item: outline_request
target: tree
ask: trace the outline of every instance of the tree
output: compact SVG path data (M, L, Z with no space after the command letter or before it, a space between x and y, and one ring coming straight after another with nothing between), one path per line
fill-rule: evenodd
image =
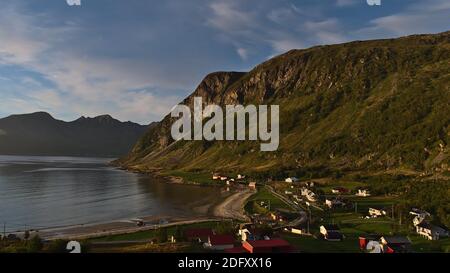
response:
M159 243L164 243L168 241L168 233L166 228L160 228L158 231L158 239Z
M27 240L30 238L30 233L27 229L27 231L25 231L24 235L24 239Z
M177 225L175 228L174 237L176 240L178 242L183 240L183 233L181 228L179 228L181 227Z
M217 223L216 232L219 234L233 234L233 228L231 224L231 222L219 222Z

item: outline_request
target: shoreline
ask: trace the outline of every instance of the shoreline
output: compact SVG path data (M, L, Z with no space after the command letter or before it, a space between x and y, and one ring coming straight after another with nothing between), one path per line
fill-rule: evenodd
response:
M152 223L146 223L146 226L138 227L135 223L130 220L115 221L98 224L76 225L63 228L50 228L45 230L41 230L37 233L31 233L31 236L38 235L43 239L48 241L61 239L64 240L81 240L98 238L106 236L120 235L133 233L151 230L179 225L183 225L206 222L221 221L219 219L204 217L176 217L172 218L153 218L157 220L165 219L169 222L161 223L156 222Z
M248 217L245 215L244 208L247 199L256 192L249 189L239 190L226 197L218 202L195 208L194 210L199 210L206 211L206 215L190 216L147 216L143 217L109 221L98 223L79 224L61 227L50 227L36 231L30 232L30 237L38 235L45 240L52 240L63 239L67 240L74 239L82 240L114 235L128 234L138 232L179 225L186 225L205 222L217 222L229 219L241 221L248 221ZM146 224L141 227L137 227L136 220L140 219ZM10 233L22 237L24 234L24 230Z
M72 239L89 239L106 236L115 235L126 234L150 230L163 227L168 227L178 225L187 225L196 223L216 221L222 221L226 219L232 219L242 221L248 221L249 218L245 215L244 207L248 198L256 192L243 186L239 185L227 188L227 193L223 194L222 198L195 206L190 209L194 214L141 216L125 219L108 220L101 222L95 222L62 226L51 226L40 229L35 229L30 231L30 238L38 234L43 240ZM214 188L220 185L205 185L198 183L191 183L186 181L181 177L170 176L162 174L160 170L139 170L135 168L126 168L114 162L110 162L106 164L120 170L135 173L152 177L157 179L159 183L164 183L194 186L202 186ZM14 234L20 238L24 238L25 230L17 230L8 234ZM144 226L137 226L137 220L144 222Z
M248 216L245 213L244 207L247 201L252 195L256 193L256 190L244 189L246 190L239 191L235 193L228 197L219 204L213 208L213 215L219 217L227 219L233 219L242 221L246 222L250 220Z

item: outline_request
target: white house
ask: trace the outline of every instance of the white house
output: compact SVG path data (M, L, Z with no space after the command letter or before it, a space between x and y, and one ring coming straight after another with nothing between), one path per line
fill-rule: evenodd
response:
M305 196L307 200L312 201L310 202L315 202L317 201L315 193L310 190L306 188L302 188L301 191L302 196Z
M238 174L237 177L238 180L245 179L245 176L244 175Z
M343 236L340 232L339 228L335 225L324 225L320 226L320 233L325 237L323 238L329 241L342 241L344 237Z
M446 237L450 236L448 230L441 228L442 227L435 226L425 222L419 223L421 224L416 225L416 233L430 240L438 240L442 238L442 237Z
M300 180L298 178L294 177L288 177L290 178L286 178L285 181L285 182L292 183L297 182Z
M307 233L303 227L297 226L296 227L286 228L285 230L292 233L293 234L302 235L307 234Z
M365 197L371 196L370 192L368 191L370 190L363 189L359 189L357 193L356 192L356 196Z
M344 206L345 204L344 202L338 199L326 199L325 204L325 205L331 209L331 208L339 206Z
M422 223L426 218L431 216L431 214L423 210L417 209L418 208L413 208L410 212L411 215L415 216L413 220L414 227Z
M241 224L239 231L238 230L238 235L241 239L242 242L248 241L261 240L270 240L270 237L262 230L258 229L254 226L253 225L243 224L242 226Z
M369 208L369 212L368 210L370 216L375 218L377 217L386 216L387 214L387 212L386 211L381 209Z

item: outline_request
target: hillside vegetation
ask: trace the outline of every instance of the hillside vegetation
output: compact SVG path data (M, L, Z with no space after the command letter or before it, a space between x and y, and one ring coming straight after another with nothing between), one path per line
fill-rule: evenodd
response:
M304 169L327 170L352 170L424 172L433 170L448 171L450 131L450 32L433 35L418 35L396 39L346 43L341 45L319 46L304 50L293 50L259 65L248 73L230 72L219 72L208 75L183 103L192 107L194 96L202 96L205 104L280 104L280 146L277 152L260 152L259 142L187 141L174 142L170 135L170 128L174 120L168 115L142 137L128 156L118 161L123 167L145 171L164 169L190 171L243 171L259 173L277 173Z

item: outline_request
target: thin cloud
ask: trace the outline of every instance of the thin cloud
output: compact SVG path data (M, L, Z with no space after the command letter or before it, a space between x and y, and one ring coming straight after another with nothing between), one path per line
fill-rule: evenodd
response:
M184 0L152 1L110 1L105 8L93 1L76 8L51 1L33 6L32 1L18 0L2 4L0 11L0 83L0 115L45 110L60 118L71 119L84 115L110 114L122 120L131 120L143 123L159 119L169 112L171 107L191 92L205 74L218 70L241 70L248 69L270 57L293 49L306 48L314 45L339 43L359 39L370 39L400 36L415 33L428 33L448 30L448 19L450 15L450 2L446 0L429 0L394 1L376 8L365 6L365 0L336 0L322 1L300 0L197 0L195 5Z

